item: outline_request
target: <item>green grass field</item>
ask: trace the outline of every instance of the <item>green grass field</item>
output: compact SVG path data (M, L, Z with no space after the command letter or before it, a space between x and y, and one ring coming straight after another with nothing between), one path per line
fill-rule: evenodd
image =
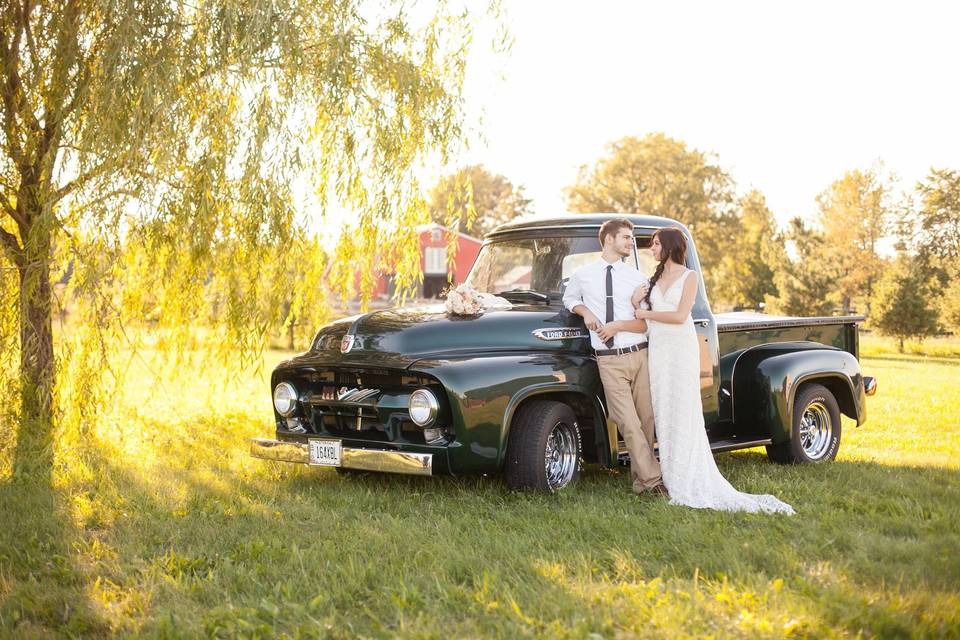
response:
M889 354L865 340L864 371L880 378L879 393L869 401L869 421L858 430L847 420L838 461L818 467L786 467L769 464L760 449L717 456L722 471L739 489L776 494L797 507L796 517L701 512L631 495L627 475L589 468L579 485L557 496L514 495L499 478L415 478L371 475L357 476L249 459L247 438L272 433L267 374L280 353L271 353L263 373L225 386L209 375L160 384L143 375L132 378L113 415L76 438L64 436L51 486L38 486L0 474L0 635L15 637L101 636L186 637L572 637L960 637L960 358Z

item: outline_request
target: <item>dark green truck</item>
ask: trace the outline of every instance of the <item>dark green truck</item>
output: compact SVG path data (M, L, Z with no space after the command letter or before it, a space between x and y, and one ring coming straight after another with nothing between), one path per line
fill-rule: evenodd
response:
M613 215L595 214L529 219L503 225L487 236L468 280L477 289L507 298L514 307L472 316L451 316L439 305L381 310L337 321L320 330L308 351L278 365L271 376L276 426L275 439L253 439L250 452L258 458L358 470L428 475L505 473L510 487L557 491L577 478L584 462L612 467L625 459L616 424L609 420L589 336L580 317L567 311L561 303L562 290L573 269L599 258L598 227ZM858 360L858 327L861 317L788 318L756 314L712 314L701 275L693 316L700 342L702 398L706 429L715 452L765 445L770 460L783 463L824 462L835 458L841 439L841 413L861 424L866 420L865 398L876 391L876 379L862 376ZM670 225L683 229L689 243L687 266L701 274L694 239L682 225L667 218L633 215L636 251L628 260L649 276L655 265L647 248L654 230Z

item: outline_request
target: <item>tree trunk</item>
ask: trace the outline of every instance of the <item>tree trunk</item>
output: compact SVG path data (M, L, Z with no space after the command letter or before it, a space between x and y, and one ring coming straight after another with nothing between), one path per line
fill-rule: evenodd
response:
M52 468L53 454L53 391L55 371L51 315L52 303L52 290L50 280L50 233L48 229L33 228L28 250L24 251L24 264L19 270L21 415L16 450L14 454L14 472L37 473L49 473Z
M899 342L899 353L903 353L904 349L904 340L903 336L898 338Z

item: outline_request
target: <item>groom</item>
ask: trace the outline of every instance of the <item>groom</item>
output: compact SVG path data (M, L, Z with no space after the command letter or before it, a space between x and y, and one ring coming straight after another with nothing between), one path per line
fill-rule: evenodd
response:
M571 276L563 297L565 308L583 317L590 334L611 418L618 424L630 455L633 490L637 493L668 494L662 483L660 467L653 453L655 426L649 386L647 351L646 321L635 319L631 297L638 286L648 286L648 281L636 268L623 262L634 250L633 224L625 218L607 220L600 228L599 236L602 252L601 259L577 269Z

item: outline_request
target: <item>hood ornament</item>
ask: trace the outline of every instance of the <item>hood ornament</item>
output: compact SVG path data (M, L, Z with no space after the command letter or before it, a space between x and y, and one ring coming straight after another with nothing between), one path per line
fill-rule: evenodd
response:
M345 334L342 339L340 346L340 353L348 353L353 347L355 343L355 336L350 334Z

